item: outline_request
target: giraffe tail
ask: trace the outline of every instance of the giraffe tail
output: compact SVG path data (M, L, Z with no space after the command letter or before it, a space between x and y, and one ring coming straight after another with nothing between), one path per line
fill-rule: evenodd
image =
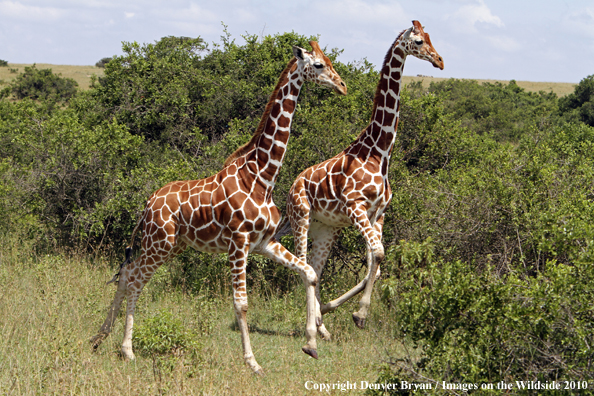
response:
M292 230L290 222L288 218L281 224L281 225L278 229L274 237L277 241L281 238L292 233Z
M135 235L139 227L142 222L144 215L134 228L131 239L131 243L125 249L125 260L120 264L118 272L113 276L111 280L105 284L110 284L118 281L120 275L123 268L128 264L132 262L132 258L134 241Z

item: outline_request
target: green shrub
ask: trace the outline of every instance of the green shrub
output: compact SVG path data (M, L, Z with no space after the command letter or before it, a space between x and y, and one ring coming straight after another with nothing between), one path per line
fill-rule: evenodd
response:
M574 92L564 97L559 100L559 111L568 121L580 121L585 123L590 126L594 126L594 75L590 75L580 81L580 83L576 85Z
M473 80L464 80L450 79L435 83L431 82L429 91L440 96L444 99L445 113L450 114L465 127L480 135L489 134L499 141L515 141L520 138L528 126L549 119L557 111L557 98L554 93L538 92L528 92L520 88L513 79L506 85L499 83L485 83L481 84Z
M594 276L592 265L582 262L570 266L550 261L545 270L534 277L525 277L514 272L501 277L490 267L478 271L471 265L459 261L451 262L429 259L433 255L431 244L408 244L388 253L388 259L398 263L398 274L382 284L382 300L392 308L396 324L395 337L410 340L417 349L418 356L406 356L393 366L395 375L400 378L419 381L421 375L439 382L444 381L458 383L495 383L501 381L513 382L518 379L547 381L567 379L574 380L587 380L593 376L591 344L594 340L594 317L591 305L594 292L588 285Z
M49 69L37 69L34 65L30 67L25 67L24 73L20 74L11 84L12 94L18 99L30 98L36 100L61 101L67 101L76 94L78 83L74 80L70 78L65 78L55 74Z
M184 326L182 322L171 314L163 311L136 326L133 335L133 344L136 351L141 355L146 357L165 356L181 356L187 354L198 354L200 347L197 334Z
M0 67L6 67L8 66L8 62L4 60L1 60L0 58Z
M105 68L106 64L110 62L113 58L114 57L105 57L96 62L95 66L101 68Z

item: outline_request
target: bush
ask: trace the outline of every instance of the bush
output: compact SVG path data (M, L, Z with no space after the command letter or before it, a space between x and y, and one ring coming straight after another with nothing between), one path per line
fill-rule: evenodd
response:
M133 344L137 352L143 356L147 357L162 356L180 356L186 354L197 354L200 347L200 344L195 333L184 327L183 323L168 312L160 312L148 319L143 323L135 327L133 338Z
M6 67L8 66L8 62L4 60L0 59L0 67Z
M574 92L564 97L559 100L559 111L568 121L580 121L585 123L590 126L594 126L594 75L590 75L580 81L580 82L575 88Z
M481 84L473 80L462 80L450 79L435 83L431 82L429 91L443 98L445 107L445 113L450 114L465 127L480 135L489 134L499 141L517 141L529 125L547 120L557 110L557 98L554 93L536 92L527 92L518 86L514 80L505 85L501 83L485 83Z
M114 58L112 57L105 57L103 58L97 62L96 62L95 66L101 68L105 68L106 64L107 64Z
M388 257L398 263L395 276L382 284L382 300L391 306L396 322L395 336L412 342L417 351L416 357L412 353L393 365L393 375L401 379L418 382L422 377L453 383L496 383L500 381L513 382L518 379L547 381L568 379L577 381L590 379L594 373L590 348L593 341L594 319L591 303L594 293L588 284L594 277L594 268L585 261L569 266L551 261L538 276L527 278L516 272L501 276L489 266L478 272L472 266L459 261L447 262L431 259L433 253L431 243L417 244L404 242L400 248L389 252Z
M94 237L100 237L96 246L114 241L111 237L122 238L122 231L134 226L135 220L128 216L136 214L136 206L146 199L145 183L134 189L129 189L128 193L141 189L144 196L131 205L125 193L116 199L119 189L131 177L122 176L135 171L137 166L142 166L142 139L131 135L124 126L113 123L87 128L82 125L72 110L52 110L31 100L16 102L0 102L0 140L2 144L0 154L11 165L11 171L3 174L7 186L18 185L21 205L18 210L20 216L37 216L48 227L44 235L64 246L71 246ZM116 207L117 215L111 211Z
M30 98L35 100L58 101L67 101L76 94L78 83L74 80L70 78L64 78L52 73L51 69L37 69L34 65L30 67L25 67L25 72L17 76L15 80L11 83L11 90L13 95L18 99Z

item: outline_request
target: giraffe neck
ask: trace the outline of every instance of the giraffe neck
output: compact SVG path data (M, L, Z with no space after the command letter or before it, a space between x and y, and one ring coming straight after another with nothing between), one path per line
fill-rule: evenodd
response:
M291 125L299 94L304 81L304 73L302 67L297 62L286 68L280 78L267 106L263 117L258 128L260 132L254 143L255 149L245 157L249 172L269 187L273 188L285 155L290 133Z
M349 148L350 153L366 159L373 158L382 164L382 173L387 172L387 167L395 141L399 117L401 81L406 55L399 36L386 55L383 65L375 95L371 121Z

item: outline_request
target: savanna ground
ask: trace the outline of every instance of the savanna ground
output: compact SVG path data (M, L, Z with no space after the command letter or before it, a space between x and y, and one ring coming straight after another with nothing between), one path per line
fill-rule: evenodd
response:
M39 63L35 65L39 69L51 69L54 73L59 74L63 77L75 79L81 89L88 89L91 82L91 76L95 75L99 77L103 75L103 69L98 67L91 66L56 65ZM560 97L572 93L576 84L572 83L556 82L546 82L516 81L518 86L530 92L537 92L542 91L555 93ZM17 64L9 63L7 67L0 67L0 86L10 83L18 74L23 72L25 68L33 64ZM424 87L428 87L431 82L437 82L447 80L447 78L443 78L428 76L403 76L403 80L405 84L409 84L410 82L421 81ZM507 84L506 80L476 80L480 83L493 83L498 82Z
M95 66L83 66L61 65L46 64L42 63L35 64L36 69L51 69L53 73L61 75L63 77L74 79L78 84L78 88L85 90L89 88L91 81L91 76L95 75L99 77L103 75L103 69ZM26 67L34 66L31 64L22 64L8 63L8 67L0 67L0 86L7 85L19 75L19 73L23 73Z
M186 327L197 332L198 349L196 358L183 356L159 361L137 353L136 361L126 362L120 358L119 352L123 334L123 307L113 332L94 354L88 341L103 321L115 291L115 286L105 284L113 274L113 268L104 261L90 261L71 254L31 257L22 251L5 247L0 251L0 281L3 285L0 297L0 393L7 395L31 395L35 394L118 395L168 394L183 395L287 395L310 394L304 387L306 381L321 383L377 381L380 365L402 346L391 334L385 310L376 297L366 330L356 329L350 318L356 304L347 304L334 313L325 316L325 324L335 337L329 342L319 340L320 360L315 360L302 353L300 348L304 343L304 294L301 289L283 296L273 293L253 292L249 294L250 302L249 320L251 341L256 357L267 373L265 377L254 376L243 361L240 334L236 327L231 296L225 290L212 294L191 295L165 286L169 266L162 267L142 293L136 312L135 329L141 328L146 320L163 311L169 312Z

